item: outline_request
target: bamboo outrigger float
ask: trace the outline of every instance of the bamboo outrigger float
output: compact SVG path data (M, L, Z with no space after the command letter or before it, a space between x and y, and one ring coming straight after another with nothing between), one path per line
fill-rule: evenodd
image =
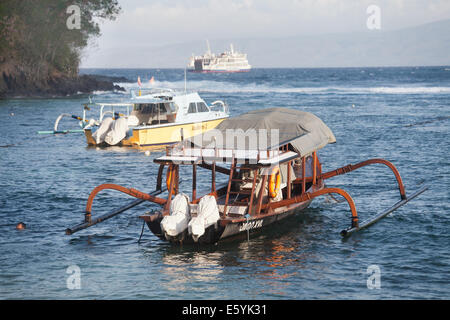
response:
M154 235L174 243L192 243L197 242L201 244L216 243L222 240L255 231L307 208L314 198L328 194L338 194L345 198L350 208L350 228L341 231L341 236L348 236L355 232L371 225L425 191L428 187L424 187L407 197L400 174L392 163L383 159L370 159L354 165L351 164L331 171L323 172L317 151L330 143L336 143L333 133L319 118L310 113L283 108L274 108L254 111L224 121L215 129L203 134L185 140L174 146L167 147L166 155L153 160L160 165L156 181L156 191L149 194L133 189L111 184L104 184L95 188L90 195L86 206L85 221L81 224L66 230L66 234L72 234L124 211L130 207L148 201L161 205L162 209L140 215ZM381 164L387 166L393 173L397 182L401 200L390 208L371 219L361 223L352 197L343 189L325 186L325 180L373 164ZM101 191L106 189L115 189L139 199L108 214L93 219L91 209L94 198ZM197 171L200 167L211 172L211 187L210 192L202 196L197 195ZM186 166L192 166L192 188L190 196L180 191L180 169ZM226 174L229 181L221 186L216 186L216 174ZM166 167L167 198L158 197L163 191L163 175Z

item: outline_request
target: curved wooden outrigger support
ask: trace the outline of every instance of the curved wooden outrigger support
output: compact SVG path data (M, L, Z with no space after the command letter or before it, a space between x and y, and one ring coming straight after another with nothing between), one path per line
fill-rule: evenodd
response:
M127 194L136 198L144 200L149 201L162 205L164 205L168 200L161 198L145 193L133 188L128 188L115 184L103 184L98 186L93 190L89 196L86 206L85 215L85 222L91 222L91 210L93 201L96 195L101 191L106 189L110 189L119 191Z
M349 205L351 211L352 217L352 222L351 224L352 228L356 228L359 226L358 221L358 217L357 212L354 201L350 195L346 191L339 188L324 188L317 191L304 193L291 198L291 199L282 200L274 203L270 203L266 205L266 208L271 208L273 209L284 206L287 206L291 204L298 203L310 200L314 198L322 195L334 193L339 194L345 198Z
M397 180L399 188L401 199L403 200L407 199L404 186L400 175L398 171L394 165L390 162L386 160L378 158L374 159L370 159L359 163L354 165L350 164L346 166L339 168L335 170L324 173L321 176L322 179L328 179L332 177L350 172L360 168L367 165L374 164L383 164L389 167L393 172Z

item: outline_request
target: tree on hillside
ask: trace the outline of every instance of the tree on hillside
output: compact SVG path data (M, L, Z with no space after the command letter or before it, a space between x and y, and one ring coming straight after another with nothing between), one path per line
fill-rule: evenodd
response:
M2 0L0 4L0 76L21 76L30 81L47 83L51 78L64 77L77 77L82 49L86 47L89 39L96 37L100 35L99 21L103 19L114 20L121 10L117 0ZM71 12L67 12L69 7L74 5L79 8L80 28L68 28L67 21L71 16Z

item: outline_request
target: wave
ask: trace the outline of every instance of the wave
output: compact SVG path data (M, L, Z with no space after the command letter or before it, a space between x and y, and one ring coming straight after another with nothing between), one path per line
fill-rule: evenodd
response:
M197 81L187 81L187 91L195 91L207 93L289 93L312 94L450 94L450 87L440 86L427 87L423 86L419 87L409 86L388 86L366 87L345 87L335 86L313 87L300 87L278 86L272 86L268 84L263 84L249 83L245 84L219 81L203 80ZM168 88L174 90L184 90L184 81L156 81L152 84L148 83L143 83L141 88L145 89L156 88ZM137 83L114 83L126 89L124 93L129 94L131 90L137 91L139 88Z
M375 93L406 94L427 94L446 93L450 93L450 87L375 87L373 88L367 88L371 91Z

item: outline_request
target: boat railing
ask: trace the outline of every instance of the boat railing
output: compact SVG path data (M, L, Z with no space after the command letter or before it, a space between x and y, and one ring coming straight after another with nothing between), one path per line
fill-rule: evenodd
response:
M137 98L142 97L148 95L153 95L164 94L165 96L172 97L178 95L198 92L195 90L187 90L179 88L180 89L164 88L141 88L137 87L139 88L134 88L130 90L132 98Z
M175 92L173 89L169 88L159 88L154 87L150 88L146 88L142 89L143 91L151 93L157 93L168 92L172 93Z
M212 102L210 106L210 108L212 111L216 111L213 109L222 107L222 111L227 114L229 113L229 109L227 104L223 101L221 100L217 100L213 102Z
M97 121L101 122L106 114L112 113L113 117L117 115L123 116L127 116L127 118L130 114L130 107L133 107L133 104L129 103L96 103L97 106L100 106L99 115L99 120ZM123 114L118 111L124 109L122 108L126 108L126 114ZM86 117L86 109L85 107L83 114L83 121ZM104 111L105 107L109 108L109 110Z

